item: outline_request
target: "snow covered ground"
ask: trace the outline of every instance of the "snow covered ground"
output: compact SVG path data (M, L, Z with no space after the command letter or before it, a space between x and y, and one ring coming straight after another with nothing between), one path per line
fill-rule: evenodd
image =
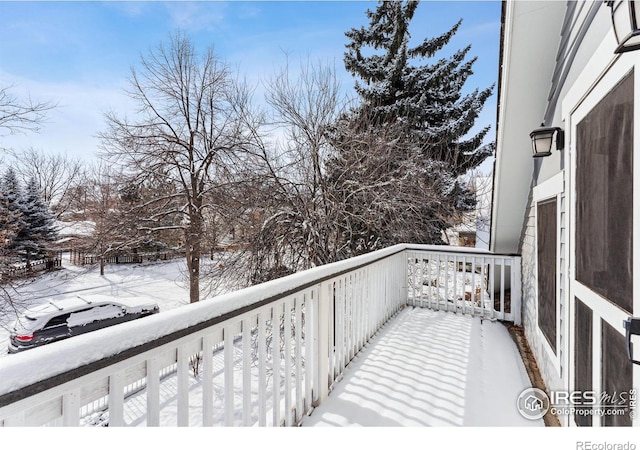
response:
M46 302L50 299L61 299L72 296L98 294L118 297L136 297L158 303L161 312L176 308L189 303L188 286L186 282L186 266L184 258L153 263L112 265L106 265L105 276L100 276L98 266L75 266L70 264L66 254L63 258L63 270L40 275L35 279L21 281L17 293L12 296L18 305L31 306ZM0 317L0 356L6 356L9 336L8 327L14 317Z

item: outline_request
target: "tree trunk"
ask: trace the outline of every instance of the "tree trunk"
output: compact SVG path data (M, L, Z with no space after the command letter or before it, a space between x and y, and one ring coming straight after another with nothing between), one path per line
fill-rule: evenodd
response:
M191 223L185 234L185 243L187 267L189 274L189 289L190 303L194 303L200 301L200 289L199 285L200 275L200 267L202 230L203 226L201 217L194 213L191 218Z

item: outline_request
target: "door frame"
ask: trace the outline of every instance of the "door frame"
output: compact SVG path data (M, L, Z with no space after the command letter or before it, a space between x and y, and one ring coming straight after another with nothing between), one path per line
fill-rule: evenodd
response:
M640 234L638 230L640 223L640 208L634 207L640 200L640 156L635 149L640 149L640 100L640 54L633 52L622 55L615 55L607 39L591 58L565 97L562 104L562 114L565 124L565 166L567 170L567 197L569 216L567 227L569 241L565 252L568 264L568 290L567 307L564 315L569 325L567 335L568 347L565 360L567 369L566 382L569 391L573 393L574 387L575 321L574 317L576 297L592 310L593 324L592 372L594 390L602 391L602 334L601 319L610 324L624 336L623 321L629 317L628 313L585 286L575 279L576 219L576 126L632 69L634 78L634 123L633 194L634 198L633 217L633 247L634 263L640 253ZM640 263L635 263L633 267L633 309L636 315L640 315L640 299L636 294L640 277ZM633 365L632 386L637 389L640 385L640 373L639 366ZM637 410L633 422L633 426L640 426L640 415ZM600 427L600 421L594 415L593 426ZM569 417L569 425L575 425L573 417Z

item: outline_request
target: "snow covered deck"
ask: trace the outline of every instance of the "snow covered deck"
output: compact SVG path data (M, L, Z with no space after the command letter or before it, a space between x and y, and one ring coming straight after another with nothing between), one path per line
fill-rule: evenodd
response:
M531 385L518 350L504 325L494 321L429 309L407 307L383 326L346 368L341 379L325 401L301 422L303 426L544 426L543 420L527 420L516 409L516 401L520 393Z

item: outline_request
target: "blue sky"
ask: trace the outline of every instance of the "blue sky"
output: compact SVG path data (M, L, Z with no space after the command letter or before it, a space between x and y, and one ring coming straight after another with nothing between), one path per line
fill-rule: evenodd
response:
M258 86L256 97L261 95L259 83L284 65L287 56L293 64L308 58L335 63L346 91L353 87L353 78L344 71L342 60L346 40L344 33L351 28L367 25L366 10L375 8L376 3L369 1L300 1L162 2L0 1L0 86L12 86L16 95L58 102L59 106L49 114L49 119L39 133L0 137L0 148L24 149L29 147L87 158L95 156L99 142L94 136L104 128L103 112L111 109L124 115L132 107L123 93L130 67L138 64L141 55L166 40L171 32L182 31L191 37L197 48L204 49L212 45L220 57L251 83ZM486 87L497 82L501 6L499 1L440 1L426 0L418 8L409 30L416 41L441 34L462 18L462 26L441 57L469 44L473 45L470 54L477 57L474 76L468 81L467 88ZM496 97L496 93L486 105L477 125L492 125L491 140L495 137Z

